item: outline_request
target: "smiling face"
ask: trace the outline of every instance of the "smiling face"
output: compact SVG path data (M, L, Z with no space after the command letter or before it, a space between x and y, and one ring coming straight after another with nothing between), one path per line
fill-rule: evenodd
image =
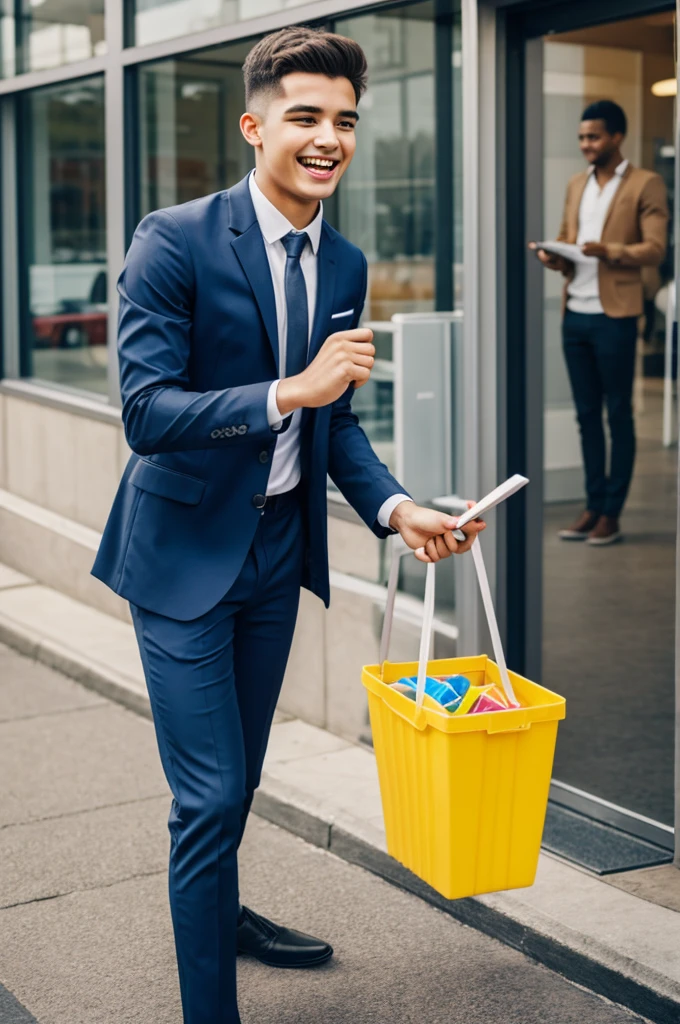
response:
M603 120L586 120L581 122L579 130L579 143L582 154L588 163L597 167L606 165L618 151L624 137L621 132L609 133Z
M256 178L259 188L297 227L296 221L308 217L306 224L315 216L319 201L331 196L354 156L356 143L355 128L358 118L354 88L347 78L330 78L324 75L296 72L281 78L279 93L254 99L254 110L241 116L241 128L245 138L256 149Z

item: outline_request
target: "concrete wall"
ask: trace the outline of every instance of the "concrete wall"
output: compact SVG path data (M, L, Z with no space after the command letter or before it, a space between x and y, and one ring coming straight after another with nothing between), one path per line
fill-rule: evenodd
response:
M9 386L0 391L0 561L66 594L128 622L128 606L89 573L112 500L129 453L117 414L86 399L71 409L68 400L36 392L19 394ZM381 581L383 546L342 502L330 501L329 528L332 600L328 613L317 598L303 590L296 634L280 703L281 709L348 738L358 739L367 728L367 705L361 681L361 665L377 661L385 594ZM411 597L399 596L393 638L392 660L417 658L420 602ZM450 646L453 633L450 626L445 640Z
M1 436L3 452L0 479L2 489L99 532L103 529L122 470L129 455L121 424L102 422L8 394L0 396Z
M129 622L128 606L91 575L90 571L121 471L128 454L122 428L111 413L109 422L86 415L89 407L98 413L98 403L83 399L78 413L61 408L45 404L33 398L3 392L0 396L0 560L42 582L103 611Z

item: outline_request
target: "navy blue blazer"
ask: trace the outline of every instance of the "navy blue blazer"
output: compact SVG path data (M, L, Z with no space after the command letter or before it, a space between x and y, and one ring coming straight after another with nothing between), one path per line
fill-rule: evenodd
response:
M277 435L267 421L267 396L271 382L281 375L275 301L268 261L246 179L228 190L148 215L137 228L120 277L119 358L124 428L131 451L105 530L92 573L125 599L154 612L186 622L205 613L223 598L239 574L261 517L253 499L265 494ZM351 409L352 387L332 405L304 412L302 438L303 491L306 509L307 543L304 584L328 605L330 596L327 545L327 473L378 538L389 534L375 518L384 500L404 490L377 458ZM366 295L367 265L363 254L324 221L318 255L317 303L311 338L310 359L333 331L357 326ZM353 309L347 323L331 314Z

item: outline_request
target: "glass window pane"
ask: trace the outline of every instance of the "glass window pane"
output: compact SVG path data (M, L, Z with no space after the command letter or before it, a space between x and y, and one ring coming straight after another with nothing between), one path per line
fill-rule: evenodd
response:
M437 295L447 294L446 305L461 306L461 280L462 244L460 96L460 17L455 14L447 24L435 21L435 4L425 2L336 21L335 30L358 41L367 55L370 86L361 101L355 158L340 184L335 212L339 231L364 251L370 268L364 319L373 323L377 353L376 366L368 384L356 394L352 404L375 449L394 471L397 462L394 441L394 373L391 318L398 313L424 313L436 310ZM452 223L444 224L437 220L437 188L454 195ZM450 34L451 52L443 58L441 45L435 50L437 32ZM437 144L454 156L437 172ZM441 245L441 237L448 238L448 245ZM440 277L448 282L442 289Z
M336 22L336 31L357 40L366 52L369 68L369 89L360 104L361 119L357 129L357 153L339 188L338 218L340 231L363 250L369 262L370 276L365 318L387 321L394 313L428 311L435 309L434 220L435 178L434 41L435 23L429 4L420 4L394 12L353 17Z
M60 385L107 393L107 302L104 137L104 84L99 77L33 91L22 98L21 120L24 136L22 169L21 240L24 255L22 289L23 374Z
M104 0L4 0L0 0L0 77L7 77L26 72L43 70L88 59L106 52L104 33Z
M143 45L208 29L217 26L234 23L248 19L256 18L294 8L307 2L307 0L134 0L134 40L136 45Z
M181 59L146 64L139 69L140 135L140 216L154 209L188 201L230 186L242 178L253 165L253 152L241 135L238 121L246 106L241 66L253 40L185 56Z

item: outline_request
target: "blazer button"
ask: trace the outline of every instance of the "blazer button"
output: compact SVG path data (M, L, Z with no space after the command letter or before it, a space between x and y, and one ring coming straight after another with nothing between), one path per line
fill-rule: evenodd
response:
M256 509L264 509L266 502L266 496L258 493L254 495L252 499L252 503Z
M259 453L259 462L263 464L267 463L269 460L269 452L266 450L264 450Z

